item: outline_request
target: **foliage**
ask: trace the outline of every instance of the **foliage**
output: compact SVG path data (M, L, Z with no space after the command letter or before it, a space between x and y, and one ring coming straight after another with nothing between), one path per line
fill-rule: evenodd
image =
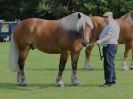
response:
M80 11L88 15L90 14L94 15L98 15L101 16L104 12L108 11L112 11L114 13L114 17L117 18L127 13L132 10L133 6L133 0L0 0L0 19L11 20L13 20L17 18L22 19L22 20L31 17L36 17L50 19L56 19L69 14L76 11Z

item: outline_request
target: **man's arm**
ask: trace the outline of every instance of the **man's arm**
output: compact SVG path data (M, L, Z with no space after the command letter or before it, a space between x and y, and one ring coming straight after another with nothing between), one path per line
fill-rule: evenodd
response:
M101 44L106 41L110 40L112 37L112 35L110 34L101 39L96 41L96 44Z

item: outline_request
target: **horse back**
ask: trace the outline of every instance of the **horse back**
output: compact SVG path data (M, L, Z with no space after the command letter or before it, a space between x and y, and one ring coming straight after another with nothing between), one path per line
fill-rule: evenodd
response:
M118 42L121 44L122 44L129 41L133 40L133 26L130 22L125 19L121 18L120 18L116 20L119 24L120 28L120 33Z
M60 22L59 20L46 20L34 18L30 18L23 21L19 24L16 27L13 33L15 42L16 42L20 50L21 49L26 49L30 47L31 44L32 46L32 48L36 48L44 52L49 53L59 53L63 50L67 50L72 48L72 46L77 45L77 41L79 45L81 48L80 40L75 35L71 35L74 34L69 31L66 31L61 27Z
M15 42L17 42L19 47L19 45L22 47L27 47L25 46L31 43L33 43L37 44L41 42L46 43L44 42L50 43L47 41L55 42L53 41L55 37L55 39L58 39L56 35L59 33L55 31L60 31L58 30L59 28L58 22L53 20L53 21L46 20L34 18L29 18L31 19L27 19L23 21L19 24L18 24L14 30L13 34ZM54 38L52 38L53 36Z

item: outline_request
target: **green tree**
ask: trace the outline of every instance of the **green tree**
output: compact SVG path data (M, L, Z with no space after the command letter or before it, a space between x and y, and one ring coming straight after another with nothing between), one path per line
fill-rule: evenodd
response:
M19 0L0 0L0 19L13 20L16 18L17 18L17 17L19 10Z
M114 13L114 17L117 18L127 13L132 10L133 10L133 0L0 0L0 19L11 20L13 20L17 18L22 19L22 20L27 18L34 17L49 19L56 19L67 15L73 12L78 12L76 11L82 12L88 15L90 14L95 15L101 16L102 15L107 11L111 11Z

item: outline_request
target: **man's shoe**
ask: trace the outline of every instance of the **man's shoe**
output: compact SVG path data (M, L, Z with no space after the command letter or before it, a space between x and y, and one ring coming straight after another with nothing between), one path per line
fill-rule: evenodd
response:
M111 87L113 85L111 84L105 83L101 85L98 86L101 87Z
M116 84L116 81L112 81L112 84Z

